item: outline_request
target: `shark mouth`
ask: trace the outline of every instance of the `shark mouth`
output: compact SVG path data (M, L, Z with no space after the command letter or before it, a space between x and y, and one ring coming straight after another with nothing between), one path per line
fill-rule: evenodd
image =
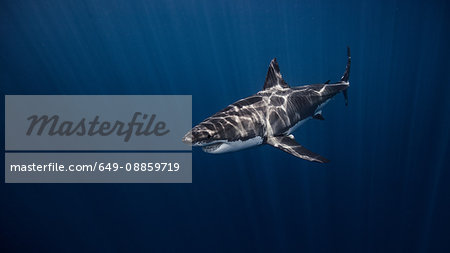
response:
M213 144L202 146L202 150L205 152L210 153L215 151L221 146L222 146L223 143L222 142L218 142Z

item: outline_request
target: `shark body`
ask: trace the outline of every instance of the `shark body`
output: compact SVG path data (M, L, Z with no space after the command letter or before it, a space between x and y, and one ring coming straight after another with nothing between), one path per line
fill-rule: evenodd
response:
M271 61L263 88L256 94L237 101L198 124L183 137L183 142L197 146L201 146L206 153L222 153L236 151L258 145L267 144L300 158L311 161L323 163L328 162L327 159L301 146L293 137L292 132L306 121L312 118L322 120L324 119L321 113L323 106L333 97L342 91L347 106L347 90L349 86L349 79L351 59L349 47L347 51L348 57L346 69L340 81L336 83L331 83L313 84L295 87L291 87L283 80L276 58Z

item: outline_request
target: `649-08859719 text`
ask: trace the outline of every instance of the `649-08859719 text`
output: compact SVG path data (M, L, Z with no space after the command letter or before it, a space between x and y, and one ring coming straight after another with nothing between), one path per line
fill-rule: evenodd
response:
M93 172L97 171L104 172L115 172L119 170L124 170L128 172L178 172L181 168L180 163L176 162L129 162L125 163L107 162L96 162L92 164L64 164L56 162L49 162L51 163L41 164L34 163L26 164L10 164L10 172Z

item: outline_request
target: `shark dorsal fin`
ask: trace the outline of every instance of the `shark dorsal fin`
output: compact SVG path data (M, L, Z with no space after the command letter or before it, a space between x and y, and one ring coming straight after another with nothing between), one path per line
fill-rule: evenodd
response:
M289 86L283 79L281 74L280 71L276 58L274 58L271 62L268 70L264 85L263 90L269 89L273 87L286 88L290 87Z

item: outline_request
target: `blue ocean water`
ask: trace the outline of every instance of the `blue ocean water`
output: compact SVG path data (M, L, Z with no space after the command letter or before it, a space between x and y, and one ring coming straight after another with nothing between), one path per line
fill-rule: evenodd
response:
M345 67L347 45L353 49L348 108L339 95L324 110L325 121L309 121L294 133L301 144L331 160L329 164L316 164L299 159L268 146L222 155L209 155L195 148L193 152L193 184L0 184L1 200L0 248L5 251L82 251L217 252L253 251L282 252L450 252L450 187L449 182L450 74L450 4L446 1L119 1L114 0L82 1L0 1L0 81L2 94L193 94L193 122L197 123L236 100L257 92L262 88L270 59L277 57L284 78L292 86L339 79Z

